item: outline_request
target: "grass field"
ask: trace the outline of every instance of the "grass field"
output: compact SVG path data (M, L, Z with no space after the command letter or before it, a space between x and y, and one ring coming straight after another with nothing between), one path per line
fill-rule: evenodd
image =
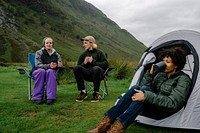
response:
M109 95L104 99L97 103L91 103L90 100L91 94L88 99L81 103L75 102L78 92L76 88L76 84L73 82L69 84L63 83L58 86L57 96L57 100L55 104L51 105L41 104L43 105L34 105L33 102L28 100L27 87L27 79L26 75L20 75L15 67L0 67L0 133L59 133L84 133L88 130L93 129L100 120L102 119L104 112L108 110L115 102L118 96L122 93L126 91L129 86L130 79L123 80L119 80L109 79L108 83L109 85ZM140 124L138 123L132 123L126 131L126 133L181 133L196 132L193 130L188 130L174 129L154 127Z

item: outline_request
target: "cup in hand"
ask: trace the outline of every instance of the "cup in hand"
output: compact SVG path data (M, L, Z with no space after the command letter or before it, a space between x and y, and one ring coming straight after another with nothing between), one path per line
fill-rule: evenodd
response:
M161 61L159 62L154 65L154 69L155 73L163 71L166 67L166 65L164 61Z

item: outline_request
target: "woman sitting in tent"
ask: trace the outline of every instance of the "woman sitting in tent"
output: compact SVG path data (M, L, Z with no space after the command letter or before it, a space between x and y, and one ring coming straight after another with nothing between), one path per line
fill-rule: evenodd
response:
M184 50L179 47L174 48L162 50L159 54L159 60L164 62L166 65L164 72L160 72L156 73L155 70L155 65L153 64L150 69L145 74L140 86L132 86L126 94L119 100L117 104L108 110L105 114L105 116L95 129L89 131L86 133L99 133L103 132L112 133L120 133L124 132L129 125L134 122L135 118L142 112L148 113L152 118L159 119L165 118L173 114L179 110L183 107L187 100L190 88L191 83L191 79L188 75L181 71L183 69L186 62L186 54ZM111 127L112 123L114 125Z

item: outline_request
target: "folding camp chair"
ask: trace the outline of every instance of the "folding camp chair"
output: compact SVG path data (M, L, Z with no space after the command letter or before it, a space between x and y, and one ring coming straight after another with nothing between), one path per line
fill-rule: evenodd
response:
M30 73L35 66L35 61L34 63L35 58L35 54L33 53L28 53L28 57L29 65L27 68L18 68L20 74L27 74L28 84L28 97L30 101L31 99L31 90L32 86L31 83L32 85L32 80L34 80L33 76L30 74Z
M102 80L101 81L103 80L103 82L101 82L99 90L100 90L100 94L99 95L100 99L102 99L106 96L104 95L108 95L108 81L107 83L108 79L108 72L109 72L115 68L110 67L109 68L108 67L102 76ZM85 85L87 93L89 93L94 90L94 88L92 82L93 81L86 81L85 79ZM73 67L68 67L73 70L75 68Z
M99 93L99 97L100 99L104 99L105 95L108 95L108 82L107 84L108 78L108 72L109 72L113 69L115 69L110 67L108 68L107 68L102 77L102 80L100 80L104 82L101 82L99 90L100 92ZM85 85L87 93L89 93L94 90L93 83L92 85L91 81L85 81Z
M28 96L29 100L31 100L32 86L32 82L34 81L34 77L32 76L30 72L32 71L35 66L35 53L28 53L28 55L29 67L27 68L18 68L20 74L27 74L28 80ZM57 73L65 68L63 67L62 67L58 69L57 72ZM57 83L59 86L59 82L57 79ZM44 86L45 88L45 85Z

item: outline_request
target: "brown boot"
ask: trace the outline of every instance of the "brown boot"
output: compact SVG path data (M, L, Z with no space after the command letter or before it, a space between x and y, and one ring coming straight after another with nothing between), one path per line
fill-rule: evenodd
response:
M102 120L97 126L95 129L88 131L86 132L89 133L106 133L106 131L108 131L110 129L111 125L111 121L109 117L107 116L105 116Z
M124 133L125 132L123 124L118 120L116 120L113 125L111 129L105 133Z

